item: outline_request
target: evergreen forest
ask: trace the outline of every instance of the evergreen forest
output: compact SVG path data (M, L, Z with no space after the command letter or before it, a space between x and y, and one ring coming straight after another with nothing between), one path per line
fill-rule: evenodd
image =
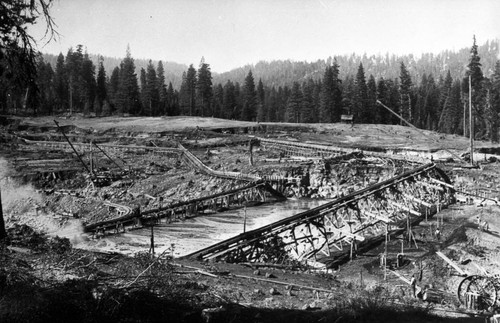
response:
M486 139L497 143L500 123L500 53L498 40L489 41L478 47L474 36L470 48L433 54L397 56L393 55L347 55L332 57L314 62L274 61L248 65L222 74L212 73L210 65L203 57L198 65L186 66L170 62L135 60L128 47L122 60L87 54L82 44L69 49L66 55L38 55L35 77L21 82L14 82L16 70L12 69L0 76L0 113L26 116L82 113L90 117L111 116L173 116L180 115L213 117L248 121L302 123L325 123L340 122L342 114L352 116L355 123L403 124L397 116L383 106L384 105L418 128L459 135L468 135L469 107L471 102L475 127L474 132L475 139Z

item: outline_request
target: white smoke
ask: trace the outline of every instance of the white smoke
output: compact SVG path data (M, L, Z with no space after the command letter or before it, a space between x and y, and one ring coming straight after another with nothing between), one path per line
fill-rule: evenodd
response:
M31 185L22 185L10 177L9 176L10 173L7 161L3 158L0 158L0 187L2 198L3 209L6 214L16 214L25 213L37 205L42 203L42 198Z
M7 227L14 225L14 223L27 225L38 231L46 233L52 236L66 237L74 244L83 241L83 228L79 220L71 220L61 222L61 218L56 216L45 208L45 199L43 195L37 192L31 184L20 184L10 176L11 172L8 163L4 158L0 158L0 188L4 218Z

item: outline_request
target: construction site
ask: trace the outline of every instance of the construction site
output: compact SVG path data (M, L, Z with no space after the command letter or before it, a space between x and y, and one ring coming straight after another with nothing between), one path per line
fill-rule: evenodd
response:
M86 321L157 322L151 311L162 303L161 317L178 322L482 322L500 312L500 172L499 168L500 148L487 142L476 142L472 152L468 138L394 125L257 123L198 117L108 118L59 117L22 118L1 116L0 170L1 200L8 241L2 248L0 282L4 304L10 305L0 311L0 316L15 321L41 322L51 316L41 311L47 303L12 301L12 295L24 295L14 288L22 283L36 285L39 299L56 284L63 284L76 295L86 295L85 302L100 309L101 316ZM83 315L82 301L75 301L62 316ZM146 289L157 302L137 301ZM14 308L26 306L22 314Z

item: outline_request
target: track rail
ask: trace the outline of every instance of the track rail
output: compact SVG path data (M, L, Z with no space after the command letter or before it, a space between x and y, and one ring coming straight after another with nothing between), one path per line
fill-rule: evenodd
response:
M185 258L208 259L220 259L231 262L256 261L282 263L292 260L305 261L317 261L321 258L332 257L335 250L343 251L344 247L356 245L370 238L380 236L393 225L407 222L412 224L416 219L431 215L454 201L454 192L446 175L432 163L419 167L388 180L376 184L315 208L226 240L185 256Z

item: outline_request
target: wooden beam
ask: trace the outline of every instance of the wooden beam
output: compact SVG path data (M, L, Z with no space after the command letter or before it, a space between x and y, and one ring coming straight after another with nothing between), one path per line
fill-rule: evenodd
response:
M451 184L438 180L434 178L429 178L430 181L438 184L444 186L454 189L454 186Z
M335 228L331 227L330 230L343 234L347 237L355 239L357 241L363 241L366 239L362 236L354 233L346 232L342 230Z
M428 208L429 208L433 205L429 203L405 193L403 196L422 205Z
M390 204L395 206L396 207L408 212L416 216L421 216L421 213L418 212L401 204L394 202L391 201Z
M436 254L442 258L444 260L458 272L463 276L467 276L467 273L464 271L459 267L450 259L441 252L439 251L437 251Z
M392 270L389 271L393 273L398 277L398 278L409 285L411 284L411 281L406 278L397 272Z
M416 180L418 181L415 182L419 185L424 186L440 191L444 191L444 188L440 186L434 185L421 181Z
M362 213L367 216L375 218L381 221L387 223L389 223L394 222L391 219L385 216L379 215L366 211L363 210Z

